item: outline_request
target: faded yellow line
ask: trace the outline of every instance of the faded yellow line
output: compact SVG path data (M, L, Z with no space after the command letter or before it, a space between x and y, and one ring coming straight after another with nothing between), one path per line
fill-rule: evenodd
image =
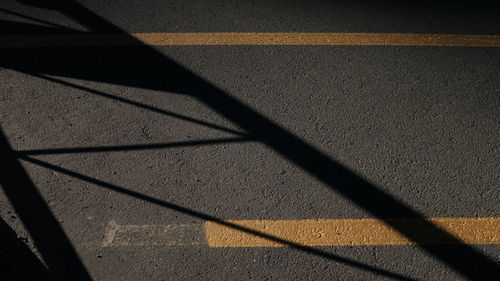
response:
M396 231L379 219L314 219L312 220L228 220L227 222L284 240L306 246L354 246L377 245L410 245L415 243ZM465 244L500 244L500 218L430 218L428 220L457 238ZM206 222L205 227L206 240L210 247L281 247L286 245L213 222ZM427 228L425 221L416 219L393 219L393 223L418 235L418 244L450 244L447 238Z
M82 33L67 35L8 35L0 36L0 48L52 47L110 46L127 46L140 45L163 46L190 46L213 45L337 45L390 46L450 46L473 47L500 47L500 35L468 35L446 34L414 34L392 33L143 33L121 34L96 34Z

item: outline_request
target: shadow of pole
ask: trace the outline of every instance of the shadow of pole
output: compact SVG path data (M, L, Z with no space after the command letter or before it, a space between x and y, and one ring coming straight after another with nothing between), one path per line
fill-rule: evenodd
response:
M14 231L0 218L0 267L2 270L0 273L0 280L10 280L23 281L38 280L43 281L48 280L49 274L48 270L45 267L26 244L19 239Z
M45 263L48 266L50 274L50 280L79 280L86 281L91 280L91 278L61 227L24 169L19 162L16 153L11 149L6 137L0 129L0 154L3 158L0 162L0 183L6 196L31 236ZM2 243L6 243L2 239Z
M143 144L119 146L110 146L88 147L64 148L29 150L17 151L17 155L39 155L62 154L74 154L104 152L131 151L143 150L162 149L184 147L191 147L208 146L222 144L240 143L254 141L250 138L241 138L231 138L213 139L194 141L173 142L167 143L147 144Z

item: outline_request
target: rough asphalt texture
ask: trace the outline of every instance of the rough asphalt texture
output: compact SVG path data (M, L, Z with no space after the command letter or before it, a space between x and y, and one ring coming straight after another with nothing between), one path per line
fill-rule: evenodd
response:
M174 117L168 112L186 116L243 133L241 127L186 93L193 87L181 79L185 73L171 62L177 63L291 132L337 162L427 217L499 217L500 207L500 50L495 48L335 46L193 46L189 47L155 47L154 55L144 47L0 50L0 120L2 129L14 151L166 143L240 137L233 134ZM243 142L125 151L40 155L32 157L75 172L199 212L223 219L369 218L374 216L357 206L266 145L253 139ZM100 247L105 228L110 219L122 224L170 224L203 223L201 219L110 190L27 162L20 161L62 227L94 280L390 280L385 276L288 248L210 248L203 246L149 247ZM499 9L484 2L458 4L425 2L418 4L395 1L169 1L87 1L80 2L92 12L128 32L372 32L500 34ZM323 247L328 252L420 280L463 280L463 276L416 246ZM62 13L30 6L14 1L2 1L0 8L48 21L76 30L94 30L65 17ZM34 26L35 22L0 12L0 34L64 33L69 31L47 26ZM2 237L11 236L32 248L33 242L3 193L0 198L0 216L17 234L2 225ZM33 278L4 251L0 258L9 270L2 278L12 280ZM493 260L500 261L500 246L474 246ZM161 110L152 110L114 99L110 96L138 102Z

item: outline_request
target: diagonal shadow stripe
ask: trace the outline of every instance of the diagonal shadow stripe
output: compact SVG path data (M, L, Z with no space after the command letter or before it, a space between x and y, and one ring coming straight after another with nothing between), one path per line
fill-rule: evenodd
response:
M86 281L92 280L66 235L33 183L20 163L2 131L0 129L0 154L3 158L0 162L0 183L6 196L31 236L45 263L49 267L50 280L79 280Z
M307 253L312 254L351 266L366 270L376 274L380 274L398 280L416 280L409 277L382 269L343 257L315 248L306 246L274 236L251 229L213 216L190 209L168 202L137 192L97 179L88 176L74 171L70 170L36 159L26 156L18 157L26 161L46 168L81 180L107 189L148 202L153 204L179 212L204 220L219 224L240 231L266 239L275 242L286 245L290 247Z
M24 242L20 239L15 231L9 227L9 225L0 218L0 267L2 270L0 273L0 280L14 280L18 281L41 280L47 280L49 276L49 273L47 269L38 258Z
M182 147L201 146L247 142L254 141L254 139L246 138L225 138L221 139L215 139L192 141L174 142L166 143L144 144L117 146L82 147L68 148L38 149L39 150L23 150L15 152L18 155L37 155L60 154L65 154L107 152L132 151L171 148Z

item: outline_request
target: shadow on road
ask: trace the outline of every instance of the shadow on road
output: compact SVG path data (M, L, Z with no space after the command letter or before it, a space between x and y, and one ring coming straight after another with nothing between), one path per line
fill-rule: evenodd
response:
M0 273L0 280L7 281L14 280L19 281L42 280L47 280L49 273L45 266L40 261L32 252L31 250L1 218L0 220L0 268L3 270Z
M410 228L395 223L387 218L415 218L425 220L424 216L313 147L306 142L210 83L150 47L137 42L138 46L130 47L39 48L19 49L3 49L0 55L0 66L85 90L90 93L112 98L111 95L71 84L47 75L82 79L161 91L170 94L181 94L196 99L247 132L236 134L263 143L373 216L381 219L403 235L417 244L422 249L443 263L471 280L484 280L489 276L500 276L499 265L471 246L462 244L457 238L427 220L423 227L430 233L437 233L455 246L429 246L419 240L421 236ZM164 207L207 220L213 221L273 240L287 244L292 247L339 262L398 279L409 279L403 276L369 266L315 249L306 247L227 223L219 219L138 193L29 157L30 154L68 153L72 151L80 153L96 151L95 148L67 148L62 150L28 151L17 153L11 150L3 135L0 148L3 155L8 155L2 161L1 183L9 199L33 238L51 274L67 280L90 280L90 277L63 232L19 162L19 158L30 162ZM74 1L47 1L45 8L55 9L96 33L125 33L121 30ZM0 22L0 27L5 26L22 31L28 30L42 34L67 33L67 29L35 27L25 24ZM127 150L127 147L108 147L103 149ZM199 120L193 120L201 124L218 127Z

